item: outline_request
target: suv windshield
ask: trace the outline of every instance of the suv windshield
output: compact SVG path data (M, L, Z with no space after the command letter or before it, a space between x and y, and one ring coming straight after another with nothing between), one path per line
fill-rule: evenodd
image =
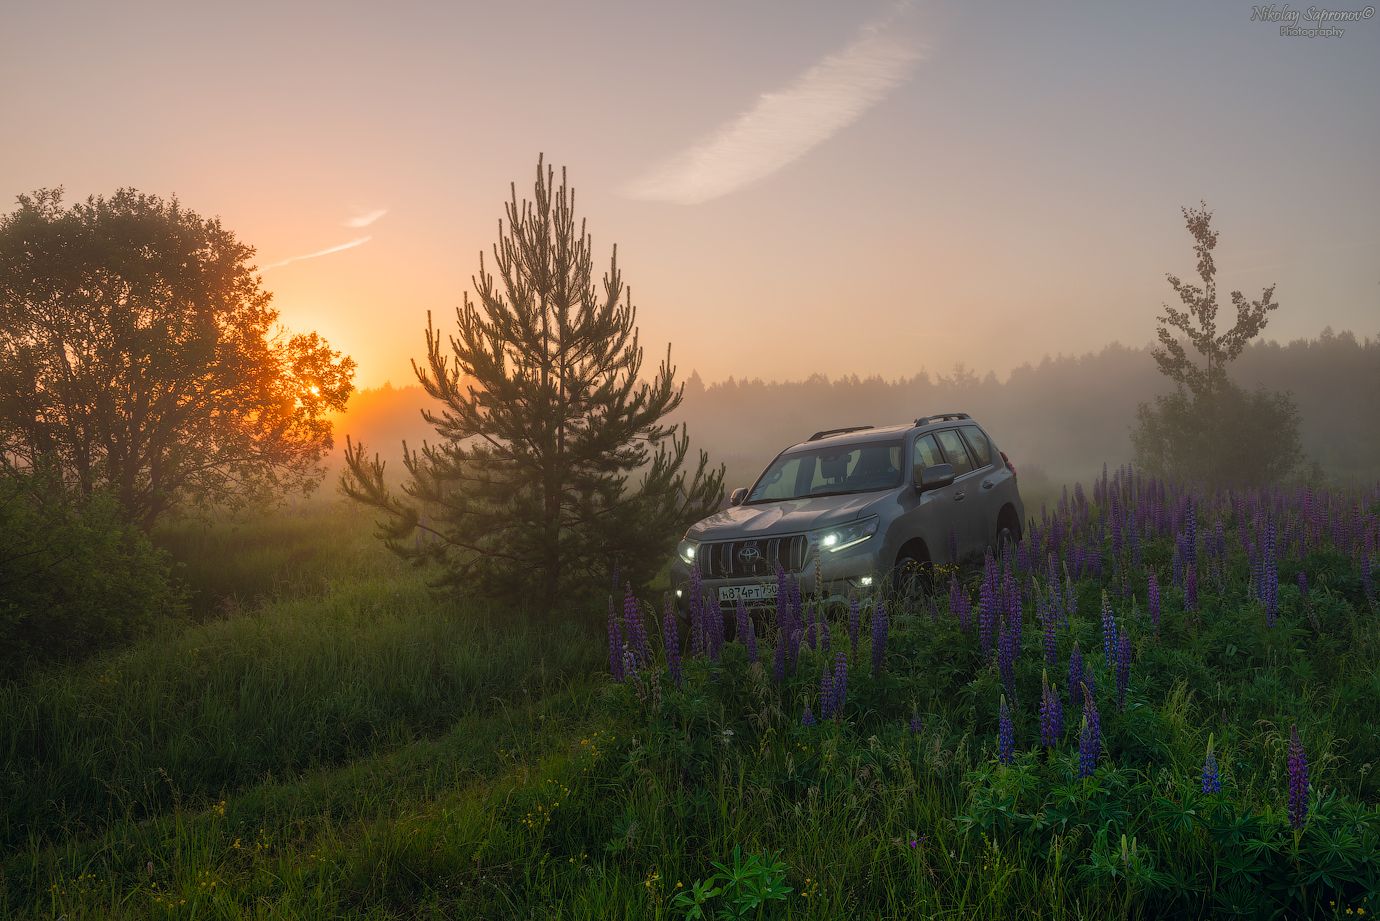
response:
M791 453L778 457L761 476L746 499L745 504L770 502L811 497L877 491L899 487L902 481L902 444L898 442L878 442L850 445L841 445Z

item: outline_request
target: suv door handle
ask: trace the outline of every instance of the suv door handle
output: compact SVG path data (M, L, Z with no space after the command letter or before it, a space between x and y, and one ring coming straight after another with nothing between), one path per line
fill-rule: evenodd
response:
M994 481L989 479L982 482L981 487L985 490L992 489L996 485Z
M959 492L954 494L954 501L963 501L966 497L966 493L962 492Z

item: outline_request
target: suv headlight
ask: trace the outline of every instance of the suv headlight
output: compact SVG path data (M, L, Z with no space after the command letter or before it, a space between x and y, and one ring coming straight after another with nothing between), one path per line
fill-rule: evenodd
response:
M678 546L677 554L682 562L689 564L693 564L696 558L699 542L694 540L686 539L682 539Z
M810 533L812 541L822 549L831 552L837 552L857 545L870 538L876 533L879 519L876 515L865 519L836 527L818 530Z

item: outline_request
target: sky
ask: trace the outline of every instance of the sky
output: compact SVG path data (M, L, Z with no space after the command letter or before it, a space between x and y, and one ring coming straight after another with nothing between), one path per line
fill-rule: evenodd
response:
M1151 341L1170 272L1192 275L1193 258L1179 208L1203 200L1217 212L1219 285L1255 296L1273 282L1279 304L1266 336L1283 340L1315 335L1326 326L1375 337L1380 322L1380 20L1343 21L1341 37L1283 36L1280 22L1253 21L1251 2L1013 4L797 0L445 3L5 2L0 8L0 116L8 129L0 151L0 209L28 190L63 185L70 200L131 185L219 218L250 246L287 328L318 331L358 361L358 385L413 382L409 359L422 355L427 310L446 324L496 235L511 182L530 194L537 154L567 171L602 261L615 242L651 366L670 342L681 376L797 379L813 374L901 377L963 365L1002 376L1027 360Z

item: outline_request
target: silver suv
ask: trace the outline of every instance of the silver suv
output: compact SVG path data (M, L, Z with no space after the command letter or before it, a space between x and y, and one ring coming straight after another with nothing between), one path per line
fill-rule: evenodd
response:
M832 598L870 589L891 578L898 587L907 574L938 564L980 558L988 547L1020 539L1024 512L1014 468L986 432L964 412L917 418L914 423L878 428L864 426L822 431L778 454L751 488L735 489L725 509L693 525L679 544L670 578L679 598L690 582L691 567L697 567L707 596L729 609L742 600L752 607L775 604L777 566L799 579L802 590Z

